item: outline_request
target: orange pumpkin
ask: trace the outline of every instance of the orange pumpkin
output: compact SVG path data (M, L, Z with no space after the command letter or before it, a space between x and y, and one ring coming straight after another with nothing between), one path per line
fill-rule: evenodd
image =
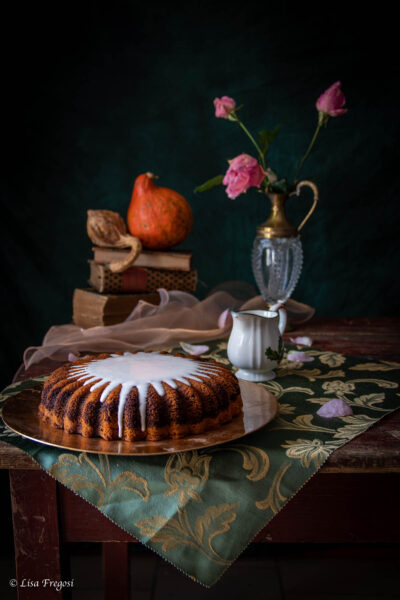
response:
M138 176L135 181L127 216L127 225L130 233L140 239L145 248L157 250L166 250L184 241L190 233L193 223L193 217L191 207L185 198L175 191L155 185L154 180L156 176L151 173L146 173Z

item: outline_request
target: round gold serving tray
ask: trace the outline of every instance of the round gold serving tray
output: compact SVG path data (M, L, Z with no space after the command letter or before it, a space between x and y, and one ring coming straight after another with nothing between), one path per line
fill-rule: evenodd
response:
M205 433L179 439L169 439L152 442L147 441L129 442L119 440L107 441L100 438L85 438L78 434L69 434L60 429L56 429L41 421L38 414L38 408L41 392L41 386L21 391L7 401L2 410L2 417L7 426L22 436L47 445L74 451L114 455L158 455L193 450L222 444L242 437L259 429L271 421L277 413L278 405L274 396L264 388L254 383L239 380L243 404L243 414L218 429L209 431Z

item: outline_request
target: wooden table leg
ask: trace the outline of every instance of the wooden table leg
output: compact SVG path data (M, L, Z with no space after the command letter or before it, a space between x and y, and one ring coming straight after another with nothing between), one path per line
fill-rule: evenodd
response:
M60 600L63 596L61 591L57 591L56 584L62 581L60 565L60 559L56 481L41 470L16 470L10 469L10 481L13 518L16 570L16 577L18 584L18 599L23 600Z
M116 597L119 600L129 600L130 596L129 550L129 545L125 542L105 542L102 545L103 559L104 600L115 600Z

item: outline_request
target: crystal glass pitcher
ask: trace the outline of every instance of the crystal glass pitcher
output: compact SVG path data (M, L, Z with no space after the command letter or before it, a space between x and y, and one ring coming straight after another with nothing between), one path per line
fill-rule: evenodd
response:
M303 254L300 236L300 231L313 212L319 199L318 188L313 182L306 180L299 182L294 193L298 196L302 187L310 187L313 193L313 203L308 213L297 228L288 222L285 212L285 203L290 194L268 194L271 201L271 213L267 221L257 228L257 235L254 241L252 253L252 269L258 287L264 299L269 306L274 308L283 304L291 295L299 279L303 261Z

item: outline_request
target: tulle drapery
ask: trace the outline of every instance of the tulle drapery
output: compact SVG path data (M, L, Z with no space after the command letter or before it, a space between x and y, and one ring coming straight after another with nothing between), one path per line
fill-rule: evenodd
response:
M54 326L46 333L41 346L27 348L24 354L25 369L45 358L50 358L56 361L68 361L68 354L81 355L86 352L96 352L129 351L151 349L158 350L178 345L180 342L201 343L229 336L231 326L229 322L223 327L218 326L218 320L222 312L227 309L231 310L265 308L267 306L261 296L244 299L242 294L240 298L225 291L216 291L203 300L199 300L193 295L179 291L168 291L160 289L160 304L155 306L144 301L140 302L124 322L110 326L101 326L85 329L72 324ZM314 311L309 307L289 300L286 306L290 317L295 320L301 317L303 321L311 317Z

